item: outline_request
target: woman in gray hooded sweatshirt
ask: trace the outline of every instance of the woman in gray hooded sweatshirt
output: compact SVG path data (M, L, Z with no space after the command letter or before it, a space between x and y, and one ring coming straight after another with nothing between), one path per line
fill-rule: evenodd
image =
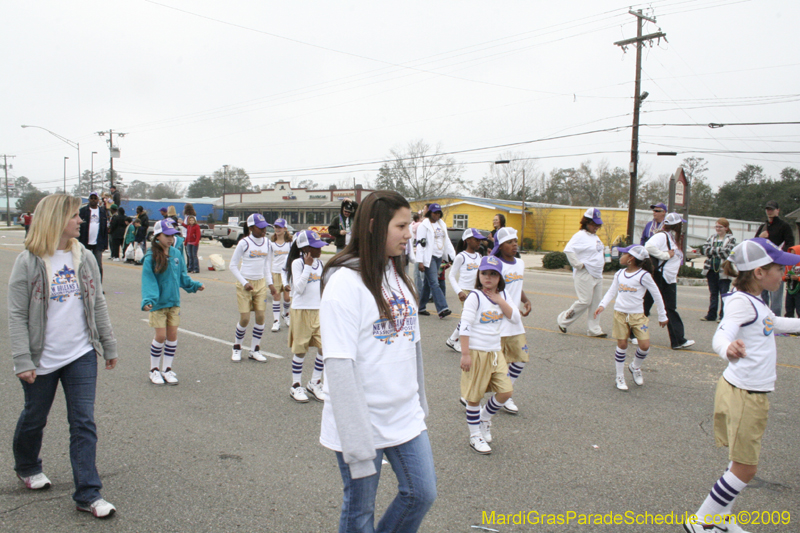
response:
M102 485L95 464L97 437L94 414L98 353L105 357L105 369L114 369L117 358L116 345L101 284L101 275L94 255L78 242L81 220L79 213L81 199L61 194L46 196L37 206L31 229L25 241L25 250L16 259L9 281L8 303L9 328L15 374L19 379L24 392L24 407L19 418L13 440L16 476L31 490L48 489L52 483L43 472L40 452L47 418L60 381L65 396L70 430L70 453L75 489L73 496L77 510L91 513L100 519L114 515L115 507L100 496Z

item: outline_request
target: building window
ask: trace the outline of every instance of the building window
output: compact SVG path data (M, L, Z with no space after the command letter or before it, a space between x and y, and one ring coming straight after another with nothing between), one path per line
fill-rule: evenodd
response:
M310 225L320 225L325 224L325 213L321 211L310 211L306 213L306 223Z
M468 214L453 214L453 229L468 229Z
M295 225L299 224L299 211L283 211L282 216L290 225Z

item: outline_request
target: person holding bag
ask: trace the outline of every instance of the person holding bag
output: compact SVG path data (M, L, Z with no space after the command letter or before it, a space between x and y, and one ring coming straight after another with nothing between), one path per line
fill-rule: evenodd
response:
M710 302L707 314L700 319L704 321L719 321L723 318L724 304L719 303L723 294L727 294L730 288L731 280L721 269L721 265L728 257L736 244L736 240L731 231L729 221L725 218L719 218L715 225L715 235L710 236L706 242L701 248L702 252L706 257L703 268L703 274L707 277L710 296ZM716 317L719 309L719 318Z

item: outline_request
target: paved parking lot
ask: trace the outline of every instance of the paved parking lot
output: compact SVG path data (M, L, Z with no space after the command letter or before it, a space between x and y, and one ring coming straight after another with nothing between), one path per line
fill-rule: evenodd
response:
M182 296L182 322L175 368L181 383L178 387L153 386L148 379L151 332L140 309L140 267L105 261L105 289L121 357L116 370L100 372L96 413L99 434L98 467L105 486L102 494L119 508L116 517L102 522L74 510L64 398L58 395L46 432L42 458L53 488L37 493L26 491L14 476L10 442L22 403L22 388L13 374L7 335L0 335L0 348L7 358L0 380L0 513L0 531L162 531L259 531L336 532L342 486L333 453L318 445L321 403L296 404L289 399L290 359L285 328L278 333L265 332L264 347L278 356L265 363L230 363L230 345L238 315L232 274L205 270L208 253L232 253L204 240L200 247L202 274L192 276L206 283L205 292ZM495 416L493 454L481 457L470 449L463 408L459 405L459 356L443 345L458 318L420 317L430 412L428 423L436 463L439 496L421 529L426 532L479 532L484 516L527 513L678 514L695 511L727 463L727 451L714 447L711 420L715 384L725 365L710 349L716 324L699 321L708 303L706 287L678 287L678 303L689 337L697 341L693 351L670 351L666 330L652 328L654 346L644 365L645 385L623 393L614 388L613 340L584 337L585 320L564 335L558 332L554 317L574 299L570 275L529 270L524 289L533 302L533 313L524 319L532 359L517 382L514 397L521 414ZM758 477L738 498L736 510L791 512L789 526L748 526L753 532L800 531L800 461L797 444L800 440L800 346L797 338L778 337L778 390L770 395L771 409ZM681 531L680 526L580 525L574 522L564 525L485 525L495 531ZM0 232L0 272L5 280L22 245L22 232ZM388 469L380 486L379 512L394 494L394 477ZM602 314L602 325L610 334L612 313ZM3 326L7 323L7 308L0 305ZM8 288L5 281L0 286L3 302Z

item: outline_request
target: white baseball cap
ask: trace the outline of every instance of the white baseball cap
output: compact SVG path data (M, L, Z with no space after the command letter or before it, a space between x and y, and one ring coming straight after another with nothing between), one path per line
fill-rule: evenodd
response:
M759 238L754 238L742 242L734 247L728 258L736 267L738 271L751 271L759 267L773 263L786 266L800 264L800 255L783 252L773 243L767 239Z

